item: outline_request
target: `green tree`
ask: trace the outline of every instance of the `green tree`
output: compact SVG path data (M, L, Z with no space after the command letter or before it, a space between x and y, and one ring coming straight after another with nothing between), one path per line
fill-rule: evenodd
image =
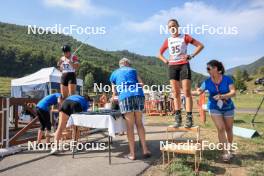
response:
M264 75L264 66L261 66L258 70L258 71L260 75Z
M237 90L241 91L245 91L247 88L247 87L243 78L243 72L239 69L238 68L235 72L234 79L235 77L235 86Z
M249 81L250 78L248 72L245 70L243 70L242 75L242 79L245 81Z
M94 85L93 86L94 82L94 78L92 73L88 73L85 77L84 84L85 91L88 91L92 89Z

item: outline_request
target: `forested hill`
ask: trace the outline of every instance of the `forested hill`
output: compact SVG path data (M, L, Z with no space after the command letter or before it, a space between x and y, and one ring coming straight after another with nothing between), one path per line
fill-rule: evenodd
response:
M251 63L246 65L242 65L228 69L227 72L229 74L234 74L237 69L240 69L242 71L246 70L248 73L252 75L253 73L253 75L258 73L258 70L262 67L264 67L264 56Z
M27 34L28 30L26 26L22 26L4 23L0 23L0 76L15 77L21 77L34 72L44 67L56 66L56 62L61 55L61 46L64 44L70 44L72 48L76 48L82 43L73 38L73 37L61 34ZM78 76L83 79L88 75L88 77L98 83L108 84L109 75L114 69L118 68L118 62L120 58L125 57L130 58L133 63L133 67L137 68L143 80L147 84L161 84L168 83L167 70L163 63L154 57L143 56L125 51L104 51L91 46L85 43L77 53L81 63L81 67L78 72ZM202 74L193 73L194 83L200 82L204 77Z

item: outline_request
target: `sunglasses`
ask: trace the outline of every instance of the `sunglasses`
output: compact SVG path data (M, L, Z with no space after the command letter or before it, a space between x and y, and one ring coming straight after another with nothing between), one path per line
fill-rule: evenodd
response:
M168 26L168 28L172 28L172 27L176 28L178 26L176 25L172 25Z
M209 71L213 69L211 67L207 67L207 71Z

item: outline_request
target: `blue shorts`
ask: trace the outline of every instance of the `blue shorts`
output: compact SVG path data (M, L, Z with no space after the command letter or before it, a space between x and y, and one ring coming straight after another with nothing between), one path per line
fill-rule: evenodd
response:
M234 110L223 110L209 109L209 114L212 116L220 116L225 118L234 117Z
M144 109L144 96L131 96L133 97L129 97L124 99L120 101L119 100L119 105L121 113L124 114L130 112L138 111L142 112Z

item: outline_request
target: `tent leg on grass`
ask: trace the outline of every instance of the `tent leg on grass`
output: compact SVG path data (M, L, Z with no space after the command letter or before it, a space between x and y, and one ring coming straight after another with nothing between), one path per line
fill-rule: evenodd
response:
M263 95L261 102L258 107L255 114L252 119L251 122L251 123L254 127L254 123L256 123L255 120L256 116L257 116L260 109L264 101L264 97Z

